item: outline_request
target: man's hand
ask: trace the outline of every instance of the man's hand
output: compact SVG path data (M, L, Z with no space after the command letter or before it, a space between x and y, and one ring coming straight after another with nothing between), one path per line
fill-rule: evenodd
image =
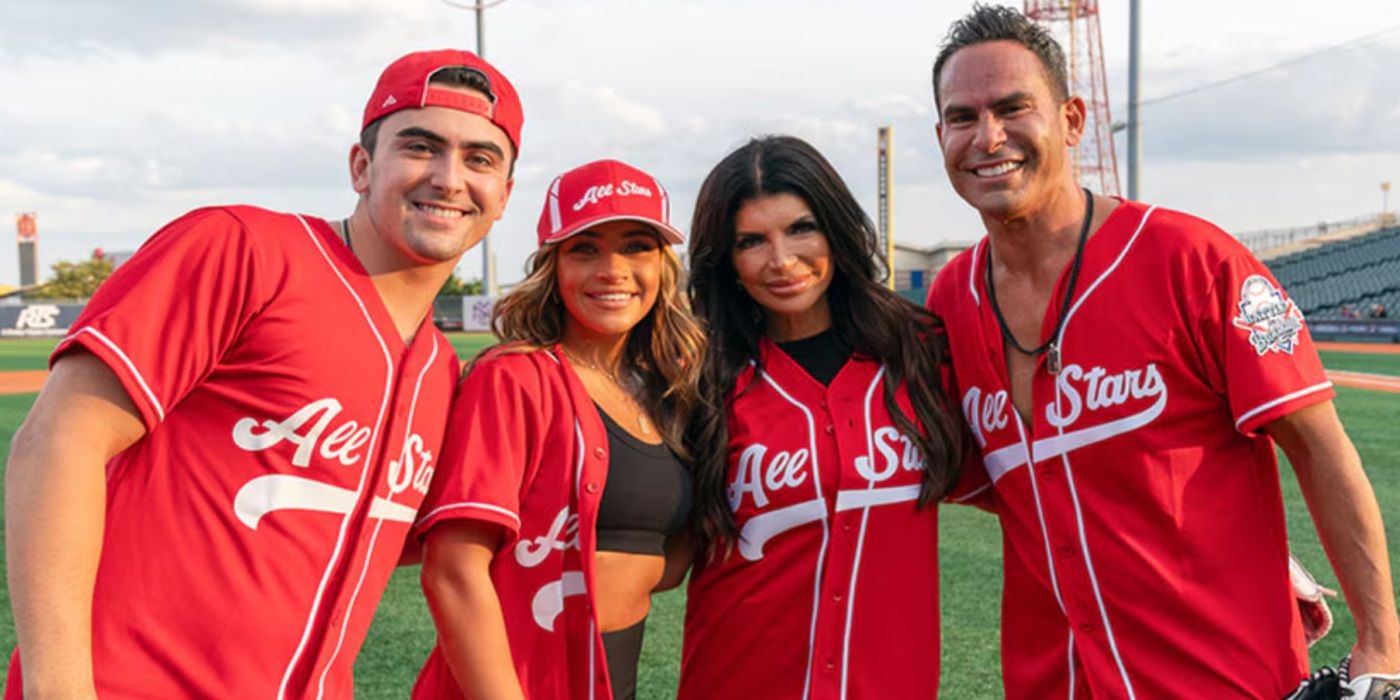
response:
M1387 546L1379 507L1358 455L1338 418L1331 401L1304 408L1267 424L1266 429L1284 451L1297 474L1299 485L1356 625L1356 643L1352 655L1351 676L1400 673L1400 622L1397 618Z

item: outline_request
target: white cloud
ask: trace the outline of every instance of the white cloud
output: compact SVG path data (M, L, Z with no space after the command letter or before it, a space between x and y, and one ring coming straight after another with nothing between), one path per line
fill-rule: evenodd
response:
M349 213L355 198L346 185L345 152L358 133L361 105L382 65L411 49L474 45L473 13L433 0L71 0L11 3L0 27L0 150L0 211L39 210L44 261L137 243L166 220L203 203L243 202L334 217ZM895 127L896 235L914 242L975 236L980 223L947 185L933 132L929 68L945 29L971 2L792 0L744 1L512 0L487 11L487 55L512 77L525 102L526 124L514 198L495 232L502 280L517 277L530 250L544 187L561 170L595 158L616 156L650 170L667 184L677 220L686 221L701 179L723 155L757 133L792 132L815 143L841 172L863 204L873 209L875 127ZM1400 179L1400 86L1392 67L1400 63L1400 34L1226 88L1145 109L1145 196L1242 228L1307 223L1376 209L1376 182ZM1354 0L1345 12L1319 13L1303 0L1178 0L1144 4L1145 95L1159 95L1255 68L1400 23L1400 10L1378 0ZM1123 3L1104 3L1102 23L1115 110L1121 120L1127 19ZM0 283L15 280L12 252L0 245ZM463 270L476 277L480 255L471 253Z

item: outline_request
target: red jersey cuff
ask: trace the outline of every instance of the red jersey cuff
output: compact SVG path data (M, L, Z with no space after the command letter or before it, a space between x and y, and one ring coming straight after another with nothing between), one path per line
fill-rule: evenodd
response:
M50 370L60 357L76 346L85 349L104 362L117 378L137 409L147 431L153 430L165 418L165 410L147 381L121 347L97 329L87 326L79 329L59 342L49 359Z
M520 524L519 516L514 512L506 508L492 504L479 502L461 502L446 504L435 508L419 517L414 526L414 532L419 541L423 539L427 532L433 525L446 520L475 520L499 525L506 533L505 542L513 541L518 537Z
M1253 436L1264 426L1276 419L1306 407L1335 398L1335 391L1330 380L1319 383L1267 401L1240 414L1235 423L1237 430L1244 435Z

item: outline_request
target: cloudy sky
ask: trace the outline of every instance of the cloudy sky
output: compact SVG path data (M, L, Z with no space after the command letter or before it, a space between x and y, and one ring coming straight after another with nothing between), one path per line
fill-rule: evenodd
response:
M383 65L409 50L450 46L474 48L473 13L431 0L0 0L0 211L39 213L41 264L134 247L164 222L204 203L249 203L338 219L353 209L345 161L365 99ZM914 0L509 0L487 12L487 56L514 80L526 108L523 150L513 201L493 233L502 282L520 278L547 182L560 171L598 157L619 157L655 173L671 190L676 220L687 222L698 185L714 162L753 134L792 133L812 141L833 161L871 211L875 202L875 130L883 124L895 127L895 238L914 245L979 236L979 221L947 185L933 130L929 67L945 29L971 2ZM1167 95L1389 29L1364 42L1221 87L1144 107L1143 199L1203 215L1234 231L1314 223L1379 211L1380 181L1400 179L1400 6L1384 0L1343 0L1323 7L1299 0L1177 0L1144 3L1144 98ZM1127 0L1103 0L1102 22L1115 121L1126 117ZM18 281L15 246L0 242L0 284ZM465 278L480 276L480 256L473 251L459 268Z

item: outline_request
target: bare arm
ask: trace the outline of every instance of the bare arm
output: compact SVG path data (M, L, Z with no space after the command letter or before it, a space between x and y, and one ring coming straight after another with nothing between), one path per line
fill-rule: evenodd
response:
M693 554L690 535L683 531L668 538L665 544L665 566L662 578L653 589L653 593L672 589L680 585L684 580L692 565L693 559Z
M452 674L466 697L511 700L523 698L523 691L515 671L500 602L489 574L489 567L501 536L500 527L473 521L448 521L434 526L428 533L424 548L424 560L421 578L424 592L438 631L439 643Z
M24 423L15 434L5 473L5 535L8 558L8 582L22 662L24 697L95 697L91 649L92 592L102 544L106 502L106 462L144 435L145 429L137 410L115 376L99 359L85 352L77 351L60 358Z
M1342 427L1331 401L1302 409L1269 423L1265 429L1279 444L1293 466L1322 543L1335 572L1356 624L1357 640L1352 653L1352 675L1400 672L1400 622L1397 618L1387 546L1379 506L1355 448Z

